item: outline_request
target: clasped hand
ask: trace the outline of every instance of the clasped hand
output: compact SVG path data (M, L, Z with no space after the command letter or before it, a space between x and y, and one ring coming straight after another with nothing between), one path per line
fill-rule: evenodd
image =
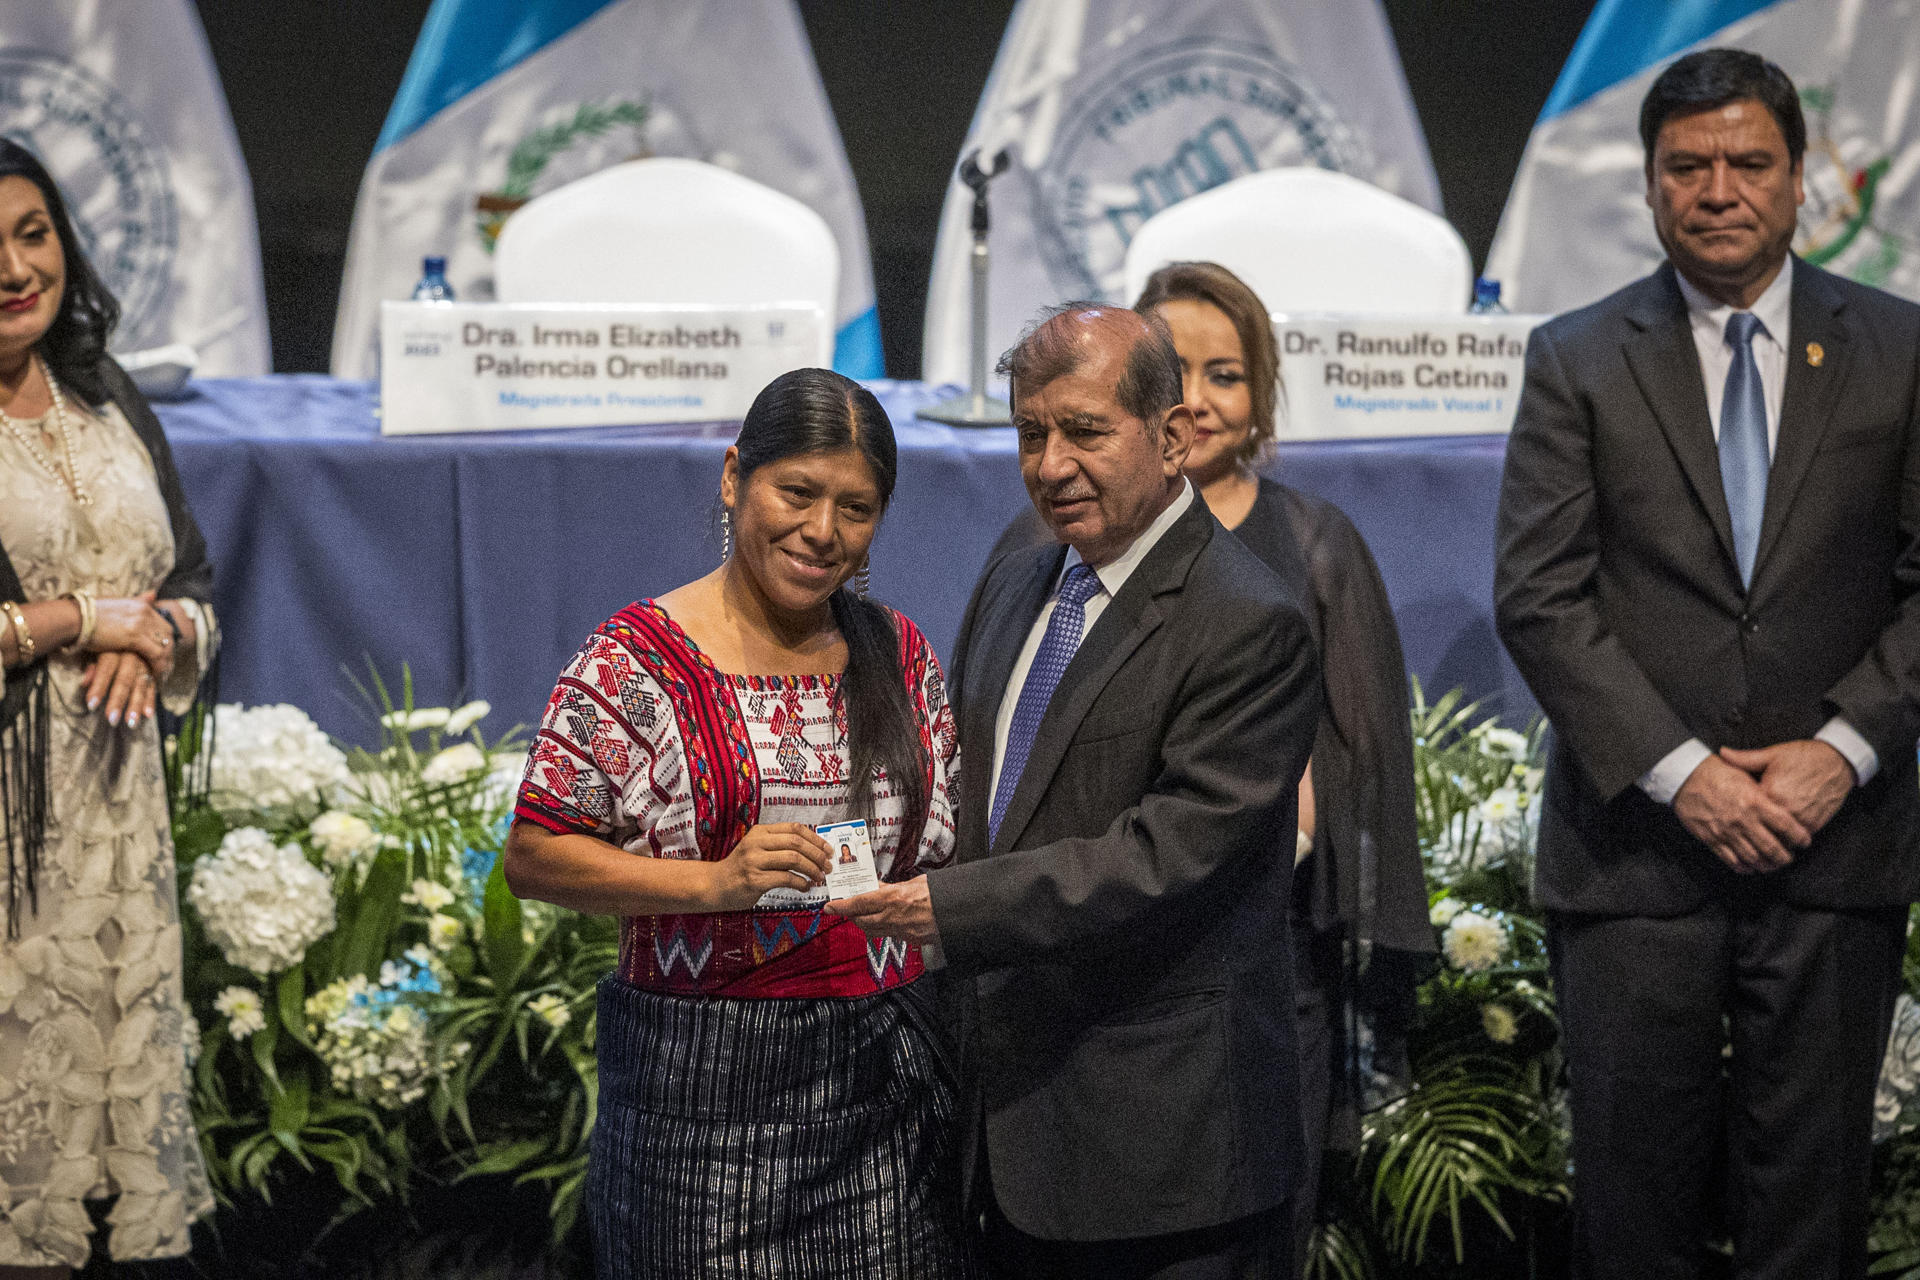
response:
M88 710L103 709L108 723L134 725L155 713L158 685L171 672L175 659L172 628L157 610L153 591L137 597L96 599L95 604L95 629L88 648L95 658L83 674Z
M1763 873L1788 866L1835 814L1856 782L1850 763L1827 742L1805 738L1751 751L1726 747L1696 768L1674 797L1674 812L1689 832L1706 844L1727 867L1741 874Z

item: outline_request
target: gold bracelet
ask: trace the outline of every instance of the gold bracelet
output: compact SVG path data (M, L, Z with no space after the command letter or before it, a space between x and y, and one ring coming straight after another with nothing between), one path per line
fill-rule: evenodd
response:
M79 632L70 646L81 651L87 650L95 635L97 623L97 613L95 599L89 592L75 590L64 594L65 598L72 599L79 611L81 620Z
M35 654L35 644L24 615L17 603L10 601L0 601L0 608L4 608L14 635L20 665L25 665L32 662Z

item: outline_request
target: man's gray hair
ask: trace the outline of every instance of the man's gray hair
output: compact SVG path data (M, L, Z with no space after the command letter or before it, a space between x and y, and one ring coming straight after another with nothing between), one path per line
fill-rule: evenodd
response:
M1016 405L1022 388L1036 389L1077 370L1088 356L1078 327L1053 322L1063 317L1077 317L1099 313L1125 315L1138 319L1145 328L1128 353L1115 393L1122 410L1142 421L1150 434L1157 434L1168 412L1183 402L1184 390L1178 355L1166 322L1156 314L1133 313L1124 308L1100 302L1074 301L1047 308L1000 359L995 372L1010 379Z

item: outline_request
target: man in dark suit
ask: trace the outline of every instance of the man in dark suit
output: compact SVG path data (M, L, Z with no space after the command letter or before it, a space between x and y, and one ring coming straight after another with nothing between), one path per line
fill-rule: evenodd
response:
M1682 58L1656 79L1641 108L1648 202L1669 261L1650 277L1535 331L1501 494L1496 593L1500 634L1554 725L1536 875L1566 1039L1573 1104L1577 1276L1696 1276L1716 1223L1731 1236L1738 1277L1854 1277L1864 1272L1871 1105L1901 971L1906 906L1920 890L1915 750L1920 721L1920 309L1791 257L1806 133L1794 87L1777 67L1750 53L1714 49Z
M1194 430L1165 324L1123 309L1076 304L1040 323L1001 363L1011 381L1023 476L1037 510L1062 543L1007 551L987 565L964 620L951 669L964 751L957 865L835 906L870 929L936 945L960 983L970 1110L964 1135L967 1182L996 1275L1030 1277L1278 1277L1290 1270L1288 1199L1302 1173L1287 925L1297 789L1320 713L1317 663L1306 621L1281 581L1219 526L1180 471Z

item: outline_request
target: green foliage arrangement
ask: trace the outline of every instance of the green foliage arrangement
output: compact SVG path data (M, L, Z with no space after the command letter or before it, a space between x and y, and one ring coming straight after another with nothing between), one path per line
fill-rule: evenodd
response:
M330 1197L318 1232L424 1202L407 1276L495 1274L505 1264L429 1220L464 1186L532 1198L544 1209L555 1256L577 1251L587 1149L595 1112L594 985L616 962L616 923L513 899L497 861L524 752L511 733L490 743L479 732L486 705L415 708L407 680L394 700L376 678L366 692L382 716L379 748L341 751L296 707L219 707L211 726L190 722L171 746L174 771L210 776L213 806L176 813L187 996L200 1026L194 1106L211 1177L228 1215L289 1213L274 1197L295 1187L306 1204ZM1411 1039L1412 1092L1363 1120L1359 1153L1336 1176L1306 1274L1319 1280L1487 1280L1564 1275L1570 1178L1565 1074L1540 917L1528 897L1540 804L1543 725L1507 729L1456 690L1430 702L1415 681L1412 707L1419 827L1440 961L1421 986ZM1920 1280L1920 1008L1903 995L1880 1089L1874 1231L1875 1273ZM1920 936L1907 968L1908 991L1920 990Z
M223 1207L270 1208L282 1186L294 1185L308 1202L330 1185L335 1205L321 1234L371 1207L407 1203L418 1188L486 1178L540 1187L550 1206L551 1237L561 1241L577 1226L595 1098L594 986L616 961L616 923L517 900L506 888L499 860L512 794L526 755L512 737L488 743L480 731L484 702L455 709L414 707L408 681L396 703L376 679L369 691L382 711L378 749L341 751L298 708L221 706L213 713L212 806L179 815L176 825L187 999L200 1028L193 1105L211 1180ZM177 762L198 744L203 728L192 725L173 746Z

